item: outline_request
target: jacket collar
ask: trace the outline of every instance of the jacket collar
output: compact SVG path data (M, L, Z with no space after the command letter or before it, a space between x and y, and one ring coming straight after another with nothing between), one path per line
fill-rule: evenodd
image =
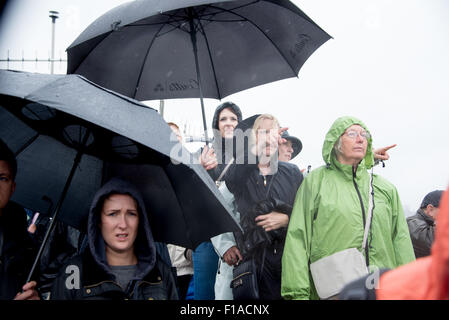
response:
M430 217L421 209L421 208L417 210L417 215L421 216L425 222L429 224L430 225L434 225L434 219Z
M334 168L342 174L346 180L348 180L352 181L354 176L353 171L353 166L351 165L347 165L340 163L336 158L334 154L333 156L332 154L330 167ZM362 160L357 167L357 172L356 170L355 177L357 181L362 175L367 170L365 165L364 160Z
M92 286L99 285L104 282L111 281L115 282L115 278L113 274L107 271L98 264L94 256L93 257L89 250L86 250L82 258L83 286ZM159 260L153 268L144 275L144 277L140 278L136 276L133 280L140 281L144 281L154 283L160 282L162 278L161 273L158 267ZM138 269L142 269L142 265L140 262L138 265Z

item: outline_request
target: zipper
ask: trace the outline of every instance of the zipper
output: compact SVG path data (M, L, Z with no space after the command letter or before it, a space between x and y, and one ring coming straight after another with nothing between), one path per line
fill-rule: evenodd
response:
M264 182L264 187L266 187L267 181L266 176L263 176Z
M356 171L355 173L353 169L353 183L357 193L360 203L362 211L363 225L363 230L365 227L366 221L365 214L365 210L360 192L360 191L356 182ZM367 247L365 251L366 255L365 257L366 259L366 264L368 268L369 264L369 247Z

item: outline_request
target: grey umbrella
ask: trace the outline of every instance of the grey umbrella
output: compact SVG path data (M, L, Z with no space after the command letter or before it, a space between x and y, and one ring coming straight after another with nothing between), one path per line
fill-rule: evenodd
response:
M26 208L53 215L52 223L57 219L80 229L84 228L90 204L95 193L105 181L112 177L124 178L138 187L143 195L154 237L156 241L176 244L188 248L195 248L198 244L224 232L239 230L239 226L231 216L229 208L206 171L199 165L191 164L190 153L178 143L170 128L156 111L134 100L98 86L79 75L46 75L0 70L0 138L15 152L18 162L17 188L12 199ZM49 227L40 250L40 254L51 231Z
M303 64L314 51L331 37L318 26L296 6L287 0L195 0L136 0L114 8L94 21L68 48L68 73L78 73L103 86L139 100L146 100L200 97L203 116L203 125L206 132L203 97L219 99L243 90L285 78L296 77Z

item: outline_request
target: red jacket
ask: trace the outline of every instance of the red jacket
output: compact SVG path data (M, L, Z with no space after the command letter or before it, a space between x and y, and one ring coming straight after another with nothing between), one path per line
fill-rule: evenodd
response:
M449 191L449 187L442 197L437 222L435 240L432 247L430 256L418 259L411 263L385 273L380 277L379 287L376 291L376 296L377 300L434 300L449 299Z

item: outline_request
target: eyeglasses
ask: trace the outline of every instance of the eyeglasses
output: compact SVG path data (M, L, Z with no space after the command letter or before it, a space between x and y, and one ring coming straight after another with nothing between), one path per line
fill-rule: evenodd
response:
M354 130L349 130L344 133L349 137L353 139L356 139L359 134L362 138L363 138L367 140L371 137L370 133L369 133L365 131L360 132L360 133Z

